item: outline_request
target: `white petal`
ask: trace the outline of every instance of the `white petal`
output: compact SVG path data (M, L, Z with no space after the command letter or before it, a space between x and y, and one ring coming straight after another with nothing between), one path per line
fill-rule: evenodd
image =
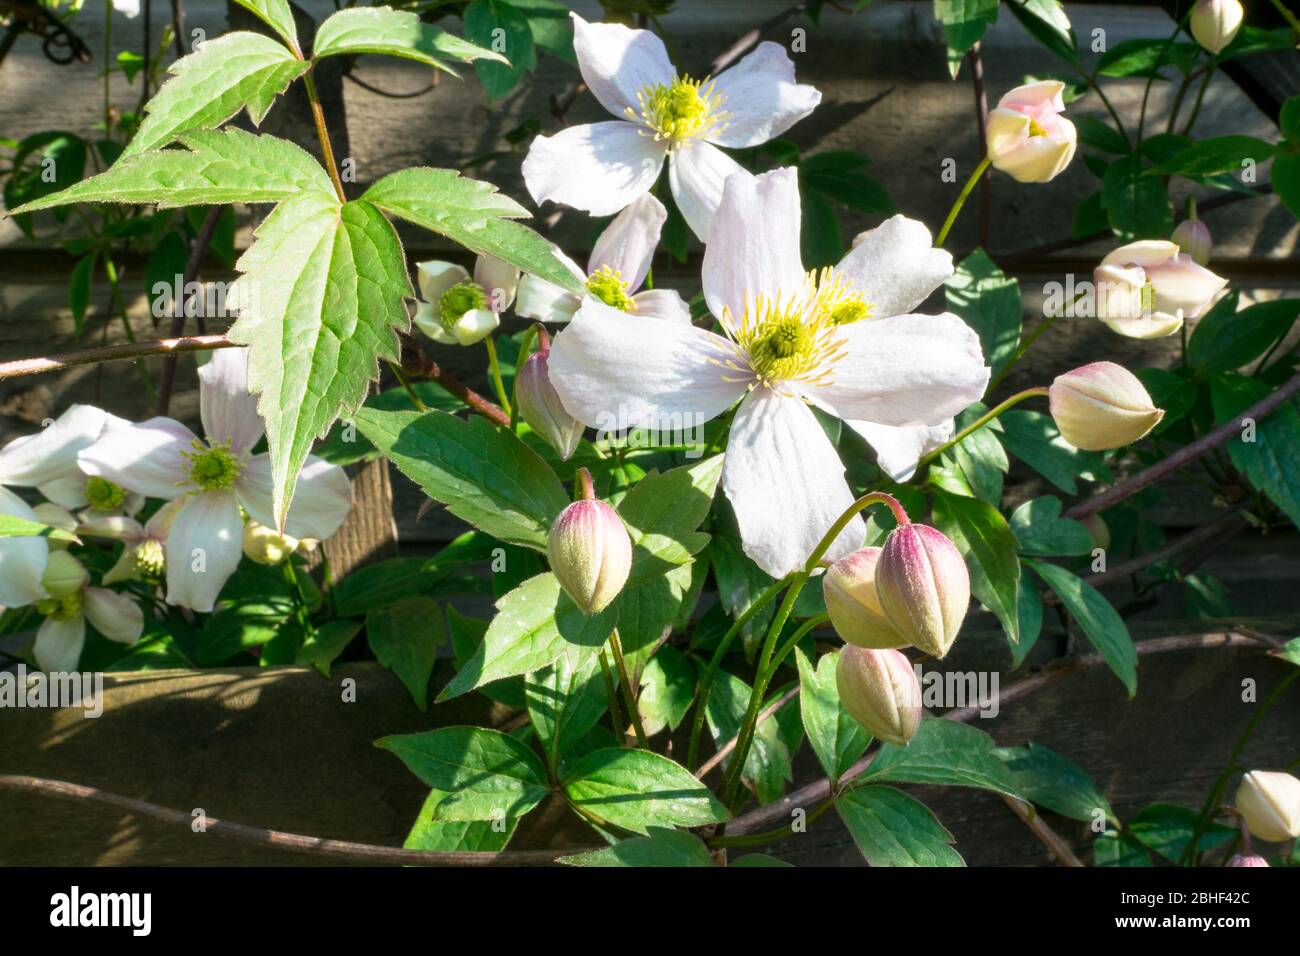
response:
M145 528L133 518L119 515L113 516L98 516L82 522L77 529L78 535L101 538L108 538L133 543L137 543L145 538Z
M1179 331L1184 323L1180 316L1159 312L1153 312L1131 317L1122 317L1102 316L1101 321L1114 331L1126 337L1141 340L1148 340L1166 337Z
M100 634L109 640L123 644L133 644L138 641L143 630L144 620L140 607L129 597L103 588L89 587L83 591L84 611L85 615Z
M588 273L593 274L604 268L617 272L632 291L639 289L648 271L667 216L666 208L652 195L648 192L623 210L605 229L596 241L588 264Z
M545 322L567 323L582 303L580 298L556 285L532 275L525 275L520 283L515 311L521 317L535 319Z
M735 417L729 437L722 480L726 494L736 514L744 550L768 575L778 578L803 567L818 543L854 499L844 477L844 467L809 407L797 398L783 396L765 388L757 388L745 399ZM863 519L855 515L824 556L833 561L861 547L866 533Z
M0 450L0 483L11 486L33 487L78 475L77 454L96 440L104 427L106 412L90 405L73 405L40 432L13 440Z
M59 621L52 618L46 618L39 628L33 649L37 664L43 671L70 673L76 670L84 644L85 634L85 617L78 614L66 620Z
M991 371L983 363L978 336L955 315L946 313L936 316L909 314L841 326L843 353L833 367L831 384L809 389L813 398L844 420L861 420L895 426L937 424L961 411L984 394Z
M627 314L588 297L570 324L555 337L549 359L550 378L568 412L586 425L611 430L632 427L689 427L713 418L734 403L746 390L745 382L724 381L725 371L718 365L734 356L731 344L723 338L693 326Z
M170 418L157 417L139 424L108 420L99 440L79 454L78 461L85 474L103 477L127 489L150 497L170 499L182 494L180 484L188 480L189 464L183 453L192 452L197 439L189 429Z
M145 536L153 540L164 542L176 517L184 506L187 498L177 498L164 504L148 519L144 527Z
M721 320L725 306L739 323L748 300L760 296L774 298L783 292L788 296L802 288L805 280L800 251L800 229L801 219L797 169L783 168L755 177L745 173L729 179L708 235L702 267L703 291L711 311Z
M691 320L689 307L677 291L668 289L643 290L632 297L637 316L648 317L689 325Z
M419 329L436 342L446 345L454 345L458 344L454 336L443 327L437 310L438 306L425 302L420 302L417 307L413 322Z
M620 121L610 121L587 125L570 127L550 137L538 136L533 142L521 168L529 193L538 204L549 199L600 216L613 215L650 190L658 175L667 149L666 141L657 141L636 124Z
M350 483L343 469L310 454L301 472L287 518L285 532L292 537L324 540L334 534L350 511L352 499ZM275 523L271 506L273 486L269 456L259 454L249 461L241 475L237 488L238 499L254 520L274 529Z
M451 333L459 345L468 346L480 342L494 331L499 325L500 320L497 313L488 309L471 309L466 312L452 324Z
M710 143L697 141L683 146L672 154L669 164L669 182L672 194L685 220L697 237L703 241L707 240L711 221L722 199L724 185L730 176L737 174L752 176L732 158Z
M72 509L82 508L88 504L86 492L86 476L78 467L75 473L38 486L39 493L48 500L65 508Z
M198 368L201 418L208 441L214 444L229 443L231 451L238 457L254 446L263 434L263 423L257 412L257 398L248 390L248 348L233 348L215 351L207 363Z
M48 559L49 549L47 541L40 537L25 538L0 536L0 607L18 607L34 603L46 595L41 580ZM33 510L13 493L0 486L0 514L34 521L38 520Z
M876 453L878 466L896 482L905 482L914 476L919 459L951 439L954 433L954 421L950 419L942 423L930 426L909 426L897 427L862 421L845 421L847 425L864 438Z
M675 78L675 71L662 41L652 31L636 30L614 23L589 23L574 12L572 16L574 31L574 49L583 80L602 106L621 119L628 108L639 113L637 93L647 86L671 83Z
M783 46L770 41L762 43L733 67L720 74L714 81L714 90L726 97L722 108L732 114L722 132L709 137L714 143L733 148L751 147L769 141L809 114L821 101L821 93L809 84L796 84L794 64Z
M493 256L481 254L476 259L474 274L474 281L483 288L488 297L491 309L496 312L505 311L514 302L521 275L520 271L513 266Z
M433 260L416 264L417 280L421 297L427 303L436 305L442 294L454 286L470 279L470 273L462 266L449 262Z
M839 270L854 281L855 290L873 307L872 318L878 319L911 312L954 273L951 253L933 247L930 231L924 224L901 215L895 215L877 227L862 234L851 251L839 264Z
M222 587L238 566L242 552L242 521L234 493L229 492L191 494L175 518L166 542L167 603L210 613Z

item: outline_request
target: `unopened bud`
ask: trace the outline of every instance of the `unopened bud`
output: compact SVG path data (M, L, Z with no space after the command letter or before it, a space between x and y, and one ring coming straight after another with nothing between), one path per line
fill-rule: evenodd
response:
M1291 838L1300 837L1300 779L1283 772L1252 771L1246 774L1237 790L1235 804L1251 834L1267 842L1283 842Z
M567 412L549 378L549 349L543 348L527 358L518 371L515 384L515 397L520 415L526 423L557 451L562 460L568 460L575 452L581 439L584 426Z
M844 708L853 718L876 737L894 744L905 745L915 734L922 717L922 695L920 685L910 661L898 650L862 648L847 644L839 653L836 671L837 689Z
M933 527L911 523L898 526L887 538L876 568L876 592L887 619L907 642L935 658L944 658L958 633L970 603L969 575L964 559L950 539Z
M1081 450L1095 451L1119 448L1141 439L1163 418L1164 411L1154 406L1148 393L1136 376L1112 362L1095 362L1056 377L1049 391L1051 415L1065 440Z
M1244 16L1242 5L1236 0L1198 0L1192 10L1190 21L1191 32L1196 41L1206 50L1216 55L1231 43L1241 28Z
M631 541L621 519L612 507L600 500L590 499L571 503L555 520L548 535L548 556L552 570L567 594L580 609L590 615L604 610L621 592L630 572L632 553Z
M81 562L66 551L55 551L50 554L40 582L51 597L61 598L79 592L87 581L87 573Z
M823 594L828 614L837 633L849 644L867 648L895 648L906 646L908 642L888 621L880 604L876 589L875 572L882 548L866 547L844 557L830 565L823 577Z
M1228 867L1268 867L1269 865L1263 857L1256 855L1249 855L1237 854L1230 858L1225 865Z
M271 527L266 526L250 519L246 522L243 533L243 554L256 563L269 566L277 565L281 563L297 550L299 542L293 537L281 534Z
M1199 219L1187 219L1180 223L1173 232L1171 239L1179 248L1181 252L1187 255L1197 264L1203 266L1207 265L1212 248L1212 238L1207 225Z

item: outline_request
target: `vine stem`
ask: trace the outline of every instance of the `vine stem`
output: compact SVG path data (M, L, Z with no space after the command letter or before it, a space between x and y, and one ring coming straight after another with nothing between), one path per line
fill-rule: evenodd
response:
M314 79L313 72L309 70L303 75L305 91L308 97L316 130L321 147L325 166L341 203L346 203L347 199L339 174L326 122L323 108Z
M609 643L615 663L624 697L624 701L640 749L648 749L648 742L627 667L617 627L610 632Z
M1216 62L1211 62L1206 68L1202 81L1193 104L1192 111L1182 131L1184 136L1189 135L1192 128L1198 117L1203 103L1204 97L1217 64Z
M977 166L963 187L947 216L935 241L935 248L941 248L966 201L969 195L991 164L990 160L986 155Z
M918 469L936 459L942 454L992 421L1005 411L1028 398L1049 395L1048 387L1033 387L1012 395L956 434L952 439L920 458L917 465Z
M487 351L492 381L495 390L501 407L509 418L513 418L511 406L504 383L497 352L492 335L483 340Z
M1300 34L1300 19L1293 13L1279 0L1271 0L1272 5L1274 6L1297 34Z
M0 363L0 380L60 370L79 366L104 362L135 359L148 356L236 347L237 343L229 341L225 335L198 335L105 346L46 356Z

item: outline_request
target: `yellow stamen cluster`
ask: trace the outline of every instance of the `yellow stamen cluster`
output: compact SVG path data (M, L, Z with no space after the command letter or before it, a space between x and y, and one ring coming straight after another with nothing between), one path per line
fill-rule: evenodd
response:
M830 383L834 364L841 355L841 341L835 326L818 306L816 291L811 281L791 296L749 297L742 317L738 323L728 311L724 313L722 325L735 345L736 358L720 363L736 375L733 380L749 379L753 385L780 388L786 384L825 385Z
M49 597L42 599L36 603L37 612L56 621L67 621L81 613L83 605L83 599L81 590L77 590L69 594L58 597Z
M586 287L589 293L610 307L626 312L636 312L635 304L628 292L630 284L623 280L619 271L605 266L587 278Z
M227 444L218 444L207 446L195 439L193 451L181 453L190 461L189 482L203 491L219 491L231 488L240 476L240 463Z
M835 326L844 325L871 318L874 308L854 287L853 281L833 268L825 268L818 272L809 272L808 280L815 289L816 308L826 321Z
M694 80L687 76L676 77L670 84L651 84L641 89L637 94L639 110L628 106L626 114L630 120L642 123L652 129L655 140L666 139L674 147L694 139L719 133L724 129L731 114L723 109L725 97L716 91L712 79Z
M1047 131L1034 119L1030 116L1029 121L1029 136L1034 137L1047 135Z
M165 567L165 553L162 543L154 539L145 539L135 546L133 550L133 562L137 573L146 578L157 578L161 576Z

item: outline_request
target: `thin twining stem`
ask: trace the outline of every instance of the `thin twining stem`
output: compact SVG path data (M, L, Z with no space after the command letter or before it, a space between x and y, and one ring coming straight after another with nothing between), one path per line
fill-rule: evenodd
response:
M234 347L237 343L229 341L225 335L197 335L104 346L46 356L0 363L0 380L54 371L103 362L137 359L143 357Z

